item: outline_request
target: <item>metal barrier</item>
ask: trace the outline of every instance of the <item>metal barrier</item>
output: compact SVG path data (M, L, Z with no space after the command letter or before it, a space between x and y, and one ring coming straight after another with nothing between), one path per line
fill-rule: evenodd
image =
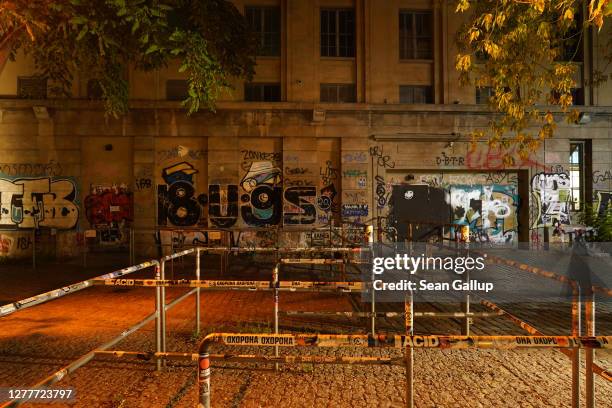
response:
M282 347L357 347L368 348L377 347L403 349L426 348L459 349L479 348L500 349L527 348L563 348L574 349L585 348L590 349L599 348L612 349L612 336L586 337L564 336L432 336L396 335L392 336L380 335L332 335L310 334L256 334L234 333L211 333L204 338L200 344L198 354L198 391L200 408L211 408L211 362L210 348L212 344L219 344L227 346L240 346L263 347L275 346Z
M61 288L50 291L21 300L0 307L0 317L2 317L23 309L27 308L77 292L93 285L95 280L100 279L112 279L154 266L159 269L159 262L156 260L151 260L137 265L122 269L90 279L72 284Z

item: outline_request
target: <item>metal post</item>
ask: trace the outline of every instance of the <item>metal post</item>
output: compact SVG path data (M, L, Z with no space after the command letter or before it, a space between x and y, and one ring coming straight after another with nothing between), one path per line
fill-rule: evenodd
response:
M280 262L278 262L278 254L277 257L277 262L273 270L273 275L274 297L274 333L277 334L279 333L279 289L278 291L279 283L279 274ZM278 344L275 348L275 357L279 357L279 349ZM278 363L275 363L275 370L278 370Z
M161 329L160 334L161 340L160 344L161 352L166 352L166 312L165 305L166 295L165 290L167 289L163 286L160 286L160 295L161 299L160 320ZM161 271L161 279L165 281L165 260L162 260L160 265ZM162 366L165 366L165 360L161 359Z
M579 348L573 350L572 359L572 408L580 408L580 366L581 352ZM572 336L581 336L582 329L581 328L581 308L580 289L578 286L578 294L574 295L574 299L572 309Z
M407 337L406 354L405 361L406 359L406 408L413 408L414 404L414 372L413 374L414 366L414 358L413 349L411 344L410 337ZM406 296L405 303L405 316L406 336L412 336L414 331L413 328L413 300L412 291L409 291Z
M470 334L470 322L471 318L467 314L465 318L464 317L461 333L462 335L469 336ZM462 311L466 314L470 312L470 296L468 291L465 296L463 305L462 306ZM465 271L465 282L469 284L469 271Z
M155 312L156 320L155 330L156 336L156 352L162 352L161 341L161 322L162 310L165 308L162 306L161 287L159 286L155 288L156 290ZM161 279L160 272L160 266L156 266L155 273L155 279ZM160 359L156 361L157 370L161 372L162 364L162 360Z
M210 361L210 355L208 352L208 347L203 347L206 349L199 354L198 369L199 400L198 408L211 408L211 391L210 378L211 374Z
M31 230L33 231L32 250L32 264L33 270L36 270L36 230Z
M200 319L200 304L201 300L200 295L200 288L198 287L195 294L196 329L196 333L199 337L200 331L200 324L201 326ZM199 280L201 275L200 270L200 248L196 248L196 279Z
M587 408L595 408L594 374L593 369L594 349L591 347L585 347L585 360L586 370L585 374L586 378L585 383L586 405ZM585 312L587 336L595 336L595 295L591 291L590 299L585 306Z

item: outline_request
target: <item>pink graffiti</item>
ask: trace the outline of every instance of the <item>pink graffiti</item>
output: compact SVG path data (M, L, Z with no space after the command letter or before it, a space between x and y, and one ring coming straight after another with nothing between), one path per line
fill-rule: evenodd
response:
M550 169L538 161L531 152L526 158L521 158L517 151L518 149L516 145L511 146L507 148L498 145L494 147L482 144L473 147L469 149L466 155L466 166L471 169L478 169L497 170L504 169L508 167L516 168L532 167L546 171ZM514 160L514 165L508 166L504 163L504 156L511 156Z

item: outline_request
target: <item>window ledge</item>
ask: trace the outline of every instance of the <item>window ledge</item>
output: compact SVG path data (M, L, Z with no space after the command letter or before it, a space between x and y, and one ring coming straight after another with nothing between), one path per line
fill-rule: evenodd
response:
M320 57L322 61L355 61L355 57L326 57L322 56Z
M399 62L402 63L432 63L435 61L432 59L400 59Z

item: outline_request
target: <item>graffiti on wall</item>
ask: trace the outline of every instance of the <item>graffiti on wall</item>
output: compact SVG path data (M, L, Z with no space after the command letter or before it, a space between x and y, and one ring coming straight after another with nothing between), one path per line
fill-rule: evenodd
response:
M203 213L203 207L206 203L206 194L201 194L197 195L194 182L194 175L198 173L192 164L185 162L181 162L162 169L162 177L165 183L158 185L157 189L158 197L158 225L164 226L169 224L182 227L198 225L201 221L201 217Z
M532 198L531 208L533 224L533 228L548 226L558 226L564 224L570 224L570 210L571 190L570 177L565 173L539 173L534 175L531 182Z
M34 177L38 177L42 176L53 177L61 175L63 173L61 164L51 160L47 163L0 163L0 173L9 176Z
M455 185L450 188L450 202L452 214L452 223L470 226L470 241L475 242L509 243L513 241L517 230L517 218L518 196L514 186L504 185Z
M500 144L495 145L491 145L484 143L478 143L469 148L465 158L465 166L469 169L476 169L499 170L510 167L515 168L524 168L531 167L541 170L546 171L547 167L538 161L533 152L527 155L523 154L518 151L518 145L513 145L505 147ZM505 158L509 158L512 162L510 166L505 162Z
M253 161L249 165L240 183L243 193L241 196L241 217L247 225L254 226L262 226L275 225L279 223L281 219L282 205L282 171L271 161Z
M0 178L0 228L20 229L27 228L42 228L71 229L77 225L79 214L78 204L76 203L77 195L77 188L74 180L62 178L43 177L41 178L28 178L8 179Z
M98 230L101 242L106 243L118 243L127 241L127 235L125 229L130 226L133 219L133 197L126 184L108 186L98 185L92 185L90 189L90 194L85 198L84 202L86 217L90 224L94 229Z
M595 191L595 208L599 216L605 215L608 211L612 209L612 191Z

